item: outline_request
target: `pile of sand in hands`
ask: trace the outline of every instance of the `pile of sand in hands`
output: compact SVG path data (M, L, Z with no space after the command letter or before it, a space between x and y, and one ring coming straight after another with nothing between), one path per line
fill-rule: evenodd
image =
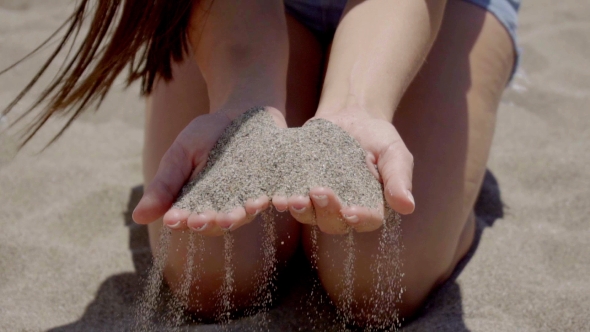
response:
M294 195L308 195L310 188L321 186L331 188L340 199L344 206L363 206L371 208L377 208L384 205L382 186L369 170L365 158L365 153L357 141L336 125L326 120L316 119L307 122L303 127L284 129L277 126L272 117L262 108L256 108L248 111L233 121L226 129L210 153L206 166L195 179L183 187L174 207L200 213L209 210L228 212L236 207L243 206L248 198L255 199L264 195L271 197L276 194L288 197Z

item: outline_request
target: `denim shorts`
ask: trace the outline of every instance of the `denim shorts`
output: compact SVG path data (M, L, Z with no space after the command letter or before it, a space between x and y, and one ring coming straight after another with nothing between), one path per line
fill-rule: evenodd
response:
M287 12L311 30L321 39L326 40L330 40L333 36L347 1L348 0L284 0L286 13ZM517 45L517 36L516 36L518 12L520 6L521 0L461 0L483 8L493 14L506 29L512 40L516 54L516 60L514 65L512 74L514 74L519 62L519 49Z

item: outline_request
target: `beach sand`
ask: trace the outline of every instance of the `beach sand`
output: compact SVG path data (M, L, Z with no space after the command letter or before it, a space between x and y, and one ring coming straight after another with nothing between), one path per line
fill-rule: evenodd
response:
M502 100L487 176L477 206L478 238L471 252L450 281L432 295L417 319L406 325L405 331L582 331L590 325L590 222L590 117L587 112L590 101L590 2L583 0L539 0L523 2L519 35L522 51L521 68ZM150 254L145 227L133 224L129 215L141 195L141 149L143 133L143 102L137 98L137 87L127 90L115 89L98 113L89 112L78 120L59 141L42 153L38 154L64 121L54 120L20 153L16 155L17 139L7 125L24 107L19 106L9 119L0 119L0 273L0 331L121 331L127 329L133 316L133 302L139 289L139 276L145 273ZM0 69L8 66L42 42L71 12L71 0L0 0ZM305 326L307 318L293 311L308 284L302 283L288 289L280 305L269 314L271 330L294 331ZM26 83L47 53L41 55L0 77L0 105L6 105ZM230 329L241 330L255 323L251 319L242 319ZM331 325L327 316L318 318L327 331ZM196 331L213 331L216 326L199 326ZM21 105L34 101L29 95Z
M269 113L260 108L249 110L230 124L226 129L210 153L206 166L196 178L185 185L174 206L188 211L201 213L210 210L228 212L237 207L244 206L247 200L262 197L308 195L311 188L318 187L330 187L345 206L362 206L376 209L385 204L381 185L375 176L368 169L364 151L358 142L338 126L324 119L313 119L300 128L279 128Z

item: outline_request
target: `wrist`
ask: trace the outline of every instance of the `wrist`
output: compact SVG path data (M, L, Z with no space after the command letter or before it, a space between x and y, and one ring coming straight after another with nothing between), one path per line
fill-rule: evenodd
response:
M277 40L272 47L265 47L241 43L240 46L224 47L214 52L209 49L210 55L205 59L197 57L197 62L200 68L207 87L210 107L210 112L216 112L220 109L224 109L231 113L233 119L254 106L271 106L284 112L286 101L286 91L288 48Z
M350 97L345 101L340 100L338 101L334 100L332 101L322 98L316 114L317 117L363 117L383 120L388 122L392 122L393 116L393 111L390 107L384 106L378 106L378 104L373 104L361 103L355 98Z
M277 109L285 117L285 108L286 100L279 95L272 96L269 94L265 96L255 97L250 95L246 96L235 94L222 103L210 103L210 113L223 113L231 120L233 120L252 108L259 107L271 107Z
M286 88L285 84L280 84L275 80L260 77L250 79L246 78L232 81L231 88L227 88L223 85L217 86L208 84L209 96L210 114L221 110L233 120L234 119L253 107L272 107L278 109L284 115L286 103Z
M287 64L284 57L272 57L264 61L260 60L245 61L222 61L215 66L202 68L203 76L207 85L210 109L213 113L221 109L232 110L236 117L252 107L259 106L271 106L284 112L286 101Z

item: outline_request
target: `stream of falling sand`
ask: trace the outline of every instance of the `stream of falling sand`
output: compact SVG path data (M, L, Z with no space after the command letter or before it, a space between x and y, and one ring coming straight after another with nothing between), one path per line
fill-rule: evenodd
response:
M221 313L218 318L222 325L222 326L226 326L231 320L233 305L234 281L234 267L233 263L234 237L231 232L228 231L223 234L224 248L224 267L225 273L221 293Z
M365 330L397 330L400 323L397 305L400 301L403 292L400 253L402 249L401 240L400 215L388 209L380 236L377 255L372 269L377 277L372 303L373 324ZM137 308L134 331L153 331L155 327L152 320L160 304L160 290L163 280L163 271L168 255L171 233L170 229L164 227L160 234L159 247L147 276L146 285ZM259 326L262 330L268 330L269 318L266 312L272 304L272 296L275 289L277 240L276 227L271 212L263 212L262 270L257 291L259 300L258 306L261 310ZM195 262L195 257L202 257L204 248L202 236L190 232L187 251L187 259L182 276L180 291L173 300L173 310L169 323L178 329L183 323L184 313L191 295L198 297L198 294L190 294L192 284L198 284L193 288L197 293L200 279L200 261ZM234 278L233 253L234 247L234 236L228 232L224 236L224 264L225 274L220 296L221 313L219 318L224 329L230 321L233 308ZM352 292L354 283L355 242L354 231L349 230L345 243L346 256L344 262L342 308L339 313L342 330L346 330L352 318ZM316 326L318 314L317 309L322 299L319 283L316 278L311 287L311 294L307 297L306 310L311 326ZM311 230L312 253L310 262L313 268L317 270L318 256L318 229L314 226ZM390 317L394 321L394 325L379 321L379 317ZM200 311L198 306L192 310Z
M191 285L196 284L195 292L192 296L194 303L191 309L197 314L202 310L197 300L199 297L200 269L203 257L204 245L203 236L190 231L189 231L188 242L188 246L186 256L187 258L180 284L180 289L177 295L173 297L170 302L171 306L171 313L170 322L172 326L177 328L181 327L184 322L184 314L188 307L190 297ZM195 258L199 259L195 262Z
M152 319L159 304L160 294L160 290L163 280L163 270L168 257L168 252L170 243L171 231L168 227L162 227L160 234L158 252L154 255L152 265L149 270L143 293L137 305L137 310L135 316L135 326L133 330L138 332L149 331L153 329Z
M317 308L323 303L323 297L320 291L320 284L319 279L312 275L311 287L309 296L306 297L306 305L302 308L305 312L310 325L316 329L317 319L320 315L320 310ZM317 226L313 225L310 230L311 246L311 257L310 261L311 267L316 274L318 270L318 253L319 249L318 240L318 234L319 230Z
M403 275L401 271L403 264L401 260L400 254L403 249L401 239L401 218L399 214L390 209L386 209L386 213L378 246L379 250L375 258L374 272L377 277L375 288L375 292L371 301L373 304L373 308L372 312L374 325L369 327L370 331L375 330L396 331L401 323L399 316L398 304L401 303L403 290L401 283ZM380 317L390 317L389 321L393 321L393 325L386 322L380 322Z
M346 256L344 263L344 267L343 290L340 301L342 302L342 307L339 314L342 321L343 330L346 330L346 326L351 322L352 314L352 309L354 276L355 248L354 230L350 227L348 227L345 244Z
M272 306L273 298L273 294L276 289L276 272L277 260L276 256L277 250L277 235L275 221L276 214L272 207L261 214L262 224L262 241L261 245L262 255L262 261L261 272L258 278L257 295L257 302L256 306L259 311L258 327L263 331L269 329L269 322L268 311Z

